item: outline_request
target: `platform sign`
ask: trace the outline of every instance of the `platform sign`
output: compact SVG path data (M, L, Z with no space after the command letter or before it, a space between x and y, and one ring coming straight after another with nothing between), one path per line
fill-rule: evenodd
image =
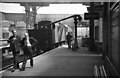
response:
M95 19L99 19L99 13L84 13L84 19L86 20Z
M94 12L99 12L103 11L103 5L96 5L98 6L94 6ZM87 7L88 12L90 12L90 7Z

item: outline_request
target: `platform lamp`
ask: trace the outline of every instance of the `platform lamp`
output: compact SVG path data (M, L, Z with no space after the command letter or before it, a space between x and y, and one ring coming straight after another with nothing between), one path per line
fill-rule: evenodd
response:
M78 47L77 36L77 28L78 22L81 22L82 18L80 15L74 15L74 19L75 29L75 34L74 45L73 50L76 51L78 51L76 50L80 47Z

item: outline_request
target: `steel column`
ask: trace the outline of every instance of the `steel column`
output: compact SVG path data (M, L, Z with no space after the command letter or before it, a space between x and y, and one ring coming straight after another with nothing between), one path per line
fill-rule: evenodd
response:
M33 25L36 23L36 15L37 13L36 6L32 6L32 14L33 20L32 18L33 23L32 21Z
M95 46L94 33L94 18L91 18L90 21L90 44L89 48L90 46L89 50L91 51L95 51ZM94 2L90 2L90 10L91 16L94 12Z
M29 23L30 17L30 7L28 3L27 2L25 6L26 16L26 32L28 32Z

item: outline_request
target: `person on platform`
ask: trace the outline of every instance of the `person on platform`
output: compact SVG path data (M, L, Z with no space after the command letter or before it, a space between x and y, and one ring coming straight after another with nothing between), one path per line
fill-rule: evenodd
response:
M69 50L71 47L71 43L73 36L72 38L71 32L68 32L67 36L66 36L68 47Z
M19 70L24 71L25 71L27 60L29 56L30 59L30 64L32 68L33 66L33 55L34 49L33 49L36 44L37 44L37 40L32 37L29 37L28 33L25 33L25 37L22 39L21 43L24 55L24 60L23 61L22 68Z
M15 29L13 29L12 32L13 35L9 37L11 38L8 39L8 43L10 43L10 46L9 51L12 51L13 57L13 62L14 60L13 64L13 67L12 72L16 71L15 70L15 69L19 69L19 61L20 49L20 45L21 39L19 35L17 35L17 33Z

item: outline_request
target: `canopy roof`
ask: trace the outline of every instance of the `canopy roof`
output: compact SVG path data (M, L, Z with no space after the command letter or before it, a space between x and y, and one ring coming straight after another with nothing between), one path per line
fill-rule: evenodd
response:
M111 2L120 1L118 0L0 0L0 2L7 3L22 3L22 4L26 3L30 3L31 5L42 6L55 3L56 5L57 3L60 4L63 3L61 4L66 3L70 4L75 3L82 3L84 5L89 5L90 2Z
M81 2L109 2L120 1L118 0L0 0L2 2L50 2L54 3L52 2L59 3L64 3L62 2L69 3L74 3L78 2L76 3Z

